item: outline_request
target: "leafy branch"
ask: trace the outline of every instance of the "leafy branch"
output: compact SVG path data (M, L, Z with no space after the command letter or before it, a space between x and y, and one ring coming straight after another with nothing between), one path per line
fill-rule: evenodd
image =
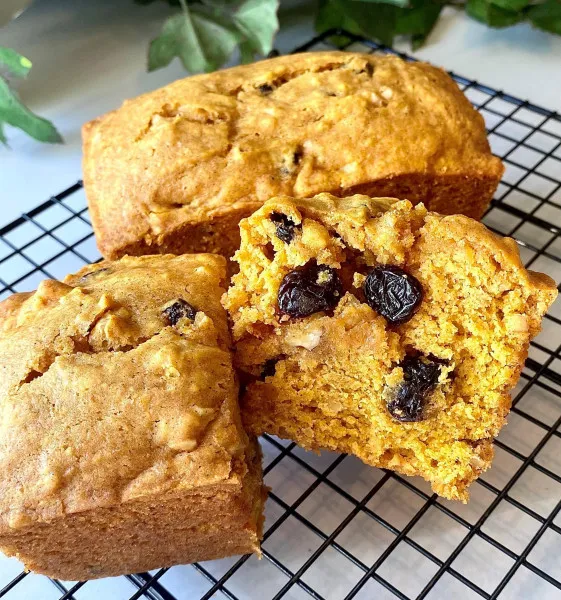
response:
M319 8L315 26L320 33L333 28L342 28L352 33L372 38L390 46L398 35L409 36L412 48L416 49L423 45L438 20L441 10L447 5L465 9L469 16L494 28L508 27L523 21L528 21L538 28L561 35L561 0L546 0L542 2L530 0L341 0L319 0Z
M150 43L148 55L148 67L150 71L168 65L174 57L179 57L186 70L192 73L207 72L215 70L227 62L236 47L239 47L242 62L250 62L258 55L266 55L271 51L274 37L278 29L277 13L279 0L243 0L236 5L228 0L206 0L188 5L186 0L179 0L181 13L168 18L164 24L161 34Z
M170 5L179 7L180 11L166 20L158 37L151 41L148 52L148 71L167 66L177 56L189 73L210 72L224 65L238 48L242 62L247 63L270 52L279 26L277 15L280 0L166 0ZM495 28L507 27L525 21L542 30L561 35L561 0L318 0L316 28L320 33L335 28L341 29L391 45L396 36L408 36L414 50L423 45L437 22L445 5L464 9L473 18ZM0 142L7 144L3 128L5 123L21 129L37 140L52 143L62 142L62 138L52 123L31 112L21 101L13 88L13 81L27 77L32 63L12 49L0 47ZM138 4L150 4L156 0L134 0Z
M38 116L27 108L21 101L12 84L14 80L26 78L32 66L31 61L10 48L0 47L0 143L7 145L7 140L3 129L6 124L20 129L38 141L52 143L62 143L62 138L57 130L51 122Z

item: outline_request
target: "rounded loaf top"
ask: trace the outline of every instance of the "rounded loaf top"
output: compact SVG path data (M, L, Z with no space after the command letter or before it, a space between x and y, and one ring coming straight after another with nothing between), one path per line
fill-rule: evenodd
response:
M407 62L392 56L339 52L321 52L286 56L184 79L124 103L121 108L84 125L84 181L100 249L105 256L146 253L154 246L167 251L221 250L230 237L238 222L272 196L285 194L300 198L327 191L342 196L356 191L376 195L396 196L426 203L432 210L481 217L503 171L501 161L491 155L482 119L446 72L427 64ZM185 244L178 243L173 236L184 236Z

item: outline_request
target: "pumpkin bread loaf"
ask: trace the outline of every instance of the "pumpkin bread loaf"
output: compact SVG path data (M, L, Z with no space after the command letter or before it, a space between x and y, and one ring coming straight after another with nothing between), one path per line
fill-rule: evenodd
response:
M503 171L501 160L491 155L482 118L444 71L424 63L406 62L396 57L339 52L323 52L286 56L184 79L124 103L121 108L84 125L84 182L99 249L106 258L154 253L206 251L232 255L239 245L238 222L276 194L304 197L327 191L339 197L357 193L408 198L443 214L461 213L479 219L488 206Z

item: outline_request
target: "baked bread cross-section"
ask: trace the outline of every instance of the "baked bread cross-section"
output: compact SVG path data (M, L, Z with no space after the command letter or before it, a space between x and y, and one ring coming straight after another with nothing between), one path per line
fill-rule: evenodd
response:
M510 392L519 378L531 338L539 332L541 319L557 294L554 282L545 275L524 269L514 240L496 236L479 223L464 216L442 216L405 201L356 195L342 200L323 193L308 200L277 197L241 223L241 246L235 257L240 269L223 301L231 317L236 348L235 361L243 379L242 416L247 430L257 435L265 432L288 438L311 450L327 449L352 453L370 464L425 478L440 496L466 501L469 484L491 465L494 440L504 423L511 404Z
M195 255L130 258L88 266L62 282L44 281L35 293L15 295L0 304L0 550L10 556L16 556L30 570L67 580L79 580L144 571L171 565L259 551L264 497L259 450L254 438L249 439L243 431L237 402L238 388L231 361L226 314L220 303L226 260L216 255Z

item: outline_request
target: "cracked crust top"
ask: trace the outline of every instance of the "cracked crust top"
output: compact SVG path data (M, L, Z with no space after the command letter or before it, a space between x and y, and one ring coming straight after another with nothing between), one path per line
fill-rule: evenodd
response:
M334 52L323 52L287 56L185 79L125 103L120 109L84 125L84 179L98 244L103 255L112 258L127 252L138 254L163 246L175 251L167 236L187 228L207 225L214 243L198 240L199 246L218 250L228 235L217 235L212 224L227 219L226 230L235 229L240 218L251 213L270 197L282 194L303 198L326 190L340 196L352 189L405 176L403 193L410 199L422 185L415 178L442 176L452 186L469 188L470 180L483 182L478 190L465 191L464 206L452 205L437 208L441 212L462 212L478 217L484 209L503 171L500 160L490 154L483 121L446 72L423 63L407 63L396 57Z
M0 531L16 530L29 524L95 508L112 506L138 498L206 486L239 486L246 469L244 456L248 441L240 425L237 403L237 387L229 353L227 325L220 299L225 271L225 259L213 255L173 256L167 255L98 263L67 277L65 282L44 281L35 293L16 295L0 304L3 328L0 340ZM176 304L180 300L195 309L186 311Z

